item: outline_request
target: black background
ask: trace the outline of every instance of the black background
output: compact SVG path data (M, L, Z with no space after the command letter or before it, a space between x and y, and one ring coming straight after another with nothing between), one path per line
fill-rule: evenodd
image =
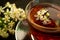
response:
M15 3L17 7L21 7L21 8L25 9L26 5L32 0L0 0L0 6L3 6L7 3L5 2Z

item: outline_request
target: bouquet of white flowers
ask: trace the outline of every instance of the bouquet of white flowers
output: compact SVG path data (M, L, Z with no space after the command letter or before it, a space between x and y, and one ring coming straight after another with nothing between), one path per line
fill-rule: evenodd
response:
M5 37L3 38L7 38L9 36L9 32L10 34L14 34L15 30L14 32L14 28L19 20L21 21L25 19L26 19L26 15L24 10L20 8L17 8L15 4L11 4L8 2L7 2L4 7L0 6L0 36Z

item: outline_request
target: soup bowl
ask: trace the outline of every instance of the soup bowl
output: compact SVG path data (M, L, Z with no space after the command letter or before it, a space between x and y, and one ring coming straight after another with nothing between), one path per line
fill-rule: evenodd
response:
M60 6L60 3L59 2L60 2L60 0L57 1L57 0L53 0L51 1L51 0L34 0L29 2L26 7L26 5L25 11L27 15L27 21L28 21L29 25L38 30L43 32L47 32L47 33L57 33L60 32L60 24L59 23L60 21L59 15L60 15L59 11L60 12L60 7L59 6ZM34 15L37 15L37 13L39 10L42 11L43 8L45 10L44 8L46 8L48 11L49 12L49 18L51 18L51 19L49 19L51 21L49 25L48 24L45 24L41 22L40 21L42 21L41 19L39 21L38 20L36 20L37 17L34 17ZM55 25L55 26L51 26L51 25ZM37 23L35 21L37 21ZM38 24L39 22L40 24ZM45 7L44 7L45 6ZM40 8L41 7L41 8ZM48 17L47 17L48 18ZM51 20L52 20L52 21ZM47 25L47 26L46 25Z

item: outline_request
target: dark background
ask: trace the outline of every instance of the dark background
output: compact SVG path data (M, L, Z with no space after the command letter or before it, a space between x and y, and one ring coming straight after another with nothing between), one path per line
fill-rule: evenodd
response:
M32 0L0 0L0 6L3 6L7 3L5 2L15 3L17 7L21 7L21 8L25 9L26 5Z

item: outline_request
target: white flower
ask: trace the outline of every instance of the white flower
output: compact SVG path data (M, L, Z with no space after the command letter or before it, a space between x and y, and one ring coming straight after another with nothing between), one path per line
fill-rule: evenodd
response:
M4 31L6 30L0 28L0 36L4 37L2 38L6 38L10 35L6 32L8 31Z
M9 17L10 12L8 8L5 13L4 14L4 15L8 15Z
M48 16L44 16L43 20L44 18L43 23L44 24L49 24L50 22L50 20L46 17Z
M36 16L36 20L43 20L43 16L41 15L34 15L35 18Z
M10 7L12 7L10 3L11 2L7 2L5 6L6 7L12 8Z
M33 16L36 17L36 20L40 20L42 17L42 15L39 10L37 13L38 14Z
M47 12L46 15L47 16L51 15Z
M18 19L21 20L22 20L26 19L26 15L24 10L20 8L18 9L20 12L20 14Z
M41 23L45 24L50 23L50 21L48 17L49 15L48 10L45 8L40 9L42 10L37 11L37 15L34 15L35 18L36 16L36 20L42 20L43 22Z
M11 8L10 14L11 12L10 17L12 18L16 20L16 21L19 20L23 20L26 16L25 11L24 10L20 8L16 8L15 4L13 4Z
M34 16L37 17L36 20L43 20L43 16L48 10L45 8L43 8L36 13L38 14ZM48 15L48 14L47 13L47 15Z
M13 27L15 23L16 22L10 21L12 22L8 23L8 27L10 28L14 28Z
M40 9L38 12L37 10L37 15L40 16L42 16L42 13Z
M5 15L4 19L3 17L4 23L6 23L10 21L9 19L11 18L7 15Z
M3 13L4 11L2 6L0 6L0 15L2 11Z
M40 11L40 12L43 16L48 10L46 8L42 8Z

